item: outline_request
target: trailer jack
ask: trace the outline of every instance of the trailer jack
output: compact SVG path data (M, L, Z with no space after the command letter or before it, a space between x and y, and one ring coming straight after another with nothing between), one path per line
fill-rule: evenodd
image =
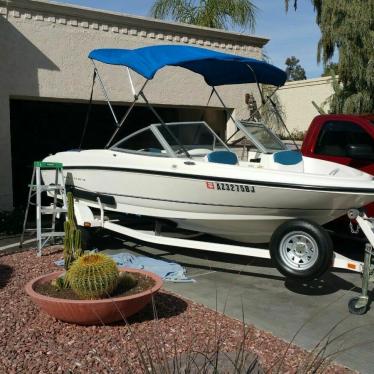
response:
M356 297L351 298L348 304L348 308L350 313L358 315L366 314L370 302L368 292L370 283L374 283L374 266L373 262L374 256L373 248L374 244L374 224L373 226L374 219L367 217L365 213L355 209L348 210L348 219L355 220L365 235L368 241L366 244L365 249L364 262L362 268L362 280L361 295Z
M362 272L362 281L361 294L360 296L351 298L348 304L349 312L353 314L360 315L365 314L368 308L369 304L369 299L368 292L369 284L374 282L374 266L372 262L373 256L373 248L371 244L367 243L365 249L365 254L363 267Z

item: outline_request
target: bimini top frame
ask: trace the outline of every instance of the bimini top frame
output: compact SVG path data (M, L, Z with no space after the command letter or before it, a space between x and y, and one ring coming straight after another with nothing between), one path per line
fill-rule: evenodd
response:
M189 46L162 45L139 48L131 50L125 49L97 49L90 52L89 56L94 66L94 78L97 76L105 97L108 103L117 127L106 146L107 149L112 142L138 100L141 97L167 131L170 131L160 116L150 104L144 94L144 90L149 80L153 79L157 71L167 66L178 66L202 75L205 81L213 89L210 98L214 92L238 129L246 133L245 127L239 122L235 120L227 109L222 99L214 87L223 85L251 83L281 86L286 82L286 73L278 68L263 61L231 54L227 54L206 49ZM94 61L99 61L106 64L126 66L134 99L121 120L117 119L102 80ZM146 80L138 92L135 91L129 68L143 76ZM180 144L187 157L191 157L186 149ZM170 132L170 136L174 138L174 135ZM178 143L178 139L174 139Z

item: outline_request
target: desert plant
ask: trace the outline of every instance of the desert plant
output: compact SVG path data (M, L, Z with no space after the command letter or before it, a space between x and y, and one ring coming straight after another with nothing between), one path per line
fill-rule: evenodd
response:
M268 85L263 85L262 88L265 101L262 105L260 109L261 121L263 122L271 129L275 132L281 134L286 134L287 132L284 125L284 121L286 117L286 114L279 97L275 91L274 93L274 88ZM271 101L268 99L270 97Z
M51 284L53 286L56 288L62 290L60 289L66 288L66 284L65 280L63 276L60 276L52 281Z
M77 258L67 272L65 276L70 286L75 293L82 298L87 299L98 299L108 297L117 287L120 279L119 276L119 272L115 261L106 255L98 253L88 253Z
M77 229L74 219L74 203L73 196L70 191L67 195L67 206L68 210L67 215L67 219L64 224L64 230L65 234L64 241L64 266L67 271L76 259L81 256L82 252L81 243L81 233L79 229Z
M137 282L136 278L131 274L128 272L121 272L119 276L119 286L124 290L128 290L136 286Z

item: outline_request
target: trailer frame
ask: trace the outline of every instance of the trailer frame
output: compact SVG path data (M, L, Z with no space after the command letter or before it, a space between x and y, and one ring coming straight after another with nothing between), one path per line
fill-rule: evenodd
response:
M107 219L104 214L104 205L98 196L97 201L100 213L99 216L95 216L89 206L83 201L78 198L74 198L74 207L75 217L78 225L87 228L101 228L145 242L153 244L200 250L205 251L236 255L267 259L271 259L270 252L268 249L243 245L220 243L208 241L203 241L187 238L181 238L162 235L161 225L156 224L154 230L142 230L134 229L118 223L114 220ZM348 270L362 274L362 280L361 295L353 298L349 301L348 306L350 313L355 314L362 314L366 313L370 302L368 294L369 284L374 282L374 267L373 263L374 255L373 249L374 245L374 218L367 217L365 213L356 209L350 209L347 213L350 220L355 220L365 235L368 241L366 245L364 262L353 260L334 251L331 268Z

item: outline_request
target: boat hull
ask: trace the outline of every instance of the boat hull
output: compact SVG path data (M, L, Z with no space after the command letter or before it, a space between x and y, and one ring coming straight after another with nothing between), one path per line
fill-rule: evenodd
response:
M322 225L343 215L351 208L360 207L374 200L374 196L340 191L328 191L304 187L288 187L281 183L277 186L259 182L247 182L230 178L183 174L170 171L133 170L122 168L65 166L64 171L66 181L90 207L98 207L97 197L101 197L105 209L125 213L164 218L176 222L179 227L206 233L243 242L259 243L268 242L275 229L282 223L295 218L309 219L318 224ZM53 183L53 172L46 170L42 174L46 184Z

